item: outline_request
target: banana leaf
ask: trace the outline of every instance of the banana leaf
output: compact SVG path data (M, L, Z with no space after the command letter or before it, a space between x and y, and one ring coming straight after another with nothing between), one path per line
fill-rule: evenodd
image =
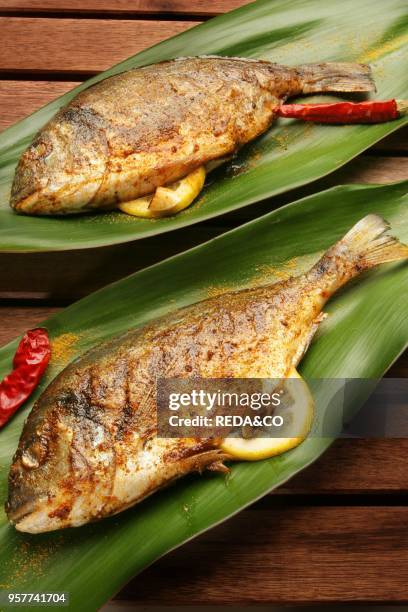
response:
M407 4L402 0L325 0L260 0L232 12L220 16L138 54L81 85L2 133L0 137L0 251L64 250L101 246L138 239L192 224L308 183L335 170L388 134L407 123L407 118L379 125L351 126L324 126L281 120L267 133L241 151L236 160L210 176L202 195L191 208L171 218L156 220L134 219L118 212L63 218L41 218L18 216L9 209L8 200L15 165L22 150L28 145L36 131L44 125L56 111L82 89L110 75L132 68L179 56L206 54L257 57L291 65L317 61L358 61L371 63L378 89L377 98L408 97L408 78L405 59L408 47L407 18ZM322 99L314 95L313 101Z
M217 291L263 283L306 270L335 241L363 216L373 212L382 215L391 223L394 235L408 242L408 182L386 186L349 186L337 187L288 205L197 247L138 272L87 297L44 322L53 340L54 352L50 367L36 396L69 360L102 340L174 309L207 297ZM281 456L257 463L242 463L232 466L230 477L204 475L188 477L118 516L76 529L34 536L18 533L7 522L4 512L0 509L0 589L40 591L70 591L70 610L95 610L133 576L162 555L237 512L276 487L317 459L333 440L311 436L297 448ZM389 264L365 274L334 297L325 308L329 314L300 367L301 373L308 379L348 377L380 378L406 346L408 339L408 265ZM8 468L26 416L32 404L31 400L0 433L0 500L5 500ZM8 371L18 340L0 349L0 378ZM319 385L314 385L316 407L320 405ZM56 351L57 344L66 346L66 352ZM351 398L361 405L363 398Z

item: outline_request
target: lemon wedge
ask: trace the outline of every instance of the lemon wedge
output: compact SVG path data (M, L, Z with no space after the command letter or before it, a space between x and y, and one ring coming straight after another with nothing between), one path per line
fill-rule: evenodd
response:
M255 461L269 458L283 453L298 446L307 436L311 429L314 413L314 402L308 385L294 368L283 384L281 404L274 410L274 416L282 416L283 424L278 431L283 437L254 437L250 438L234 437L225 438L221 443L220 448L236 460Z
M154 215L152 211L148 210L153 196L151 195L136 199L131 201L121 203L117 206L121 211L129 215L145 218L152 218L160 215Z
M154 194L119 204L119 209L127 214L145 218L155 218L175 214L188 207L194 200L198 196L204 185L206 174L205 166L202 166L197 169L182 179L170 185L157 188Z

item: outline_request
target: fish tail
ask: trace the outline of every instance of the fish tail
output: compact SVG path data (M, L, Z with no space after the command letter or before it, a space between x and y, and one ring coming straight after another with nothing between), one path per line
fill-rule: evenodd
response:
M401 260L408 259L408 246L388 234L389 224L381 217L371 213L362 219L348 231L344 237L329 249L311 270L307 278L323 288L327 293L326 297L328 297L344 284L362 272L380 264Z
M408 258L408 246L402 243L396 238L388 234L390 227L388 223L381 217L374 214L370 214L363 218L355 225L351 229L336 246L345 247L355 262L358 268L367 269L383 263L406 259Z
M301 80L303 93L334 92L370 92L377 91L371 73L371 67L365 64L341 62L343 63L331 62L326 63L312 64L301 65L298 69Z

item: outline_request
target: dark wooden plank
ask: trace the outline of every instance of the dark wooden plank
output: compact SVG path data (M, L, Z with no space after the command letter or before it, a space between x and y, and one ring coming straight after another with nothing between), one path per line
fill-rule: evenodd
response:
M120 594L119 598L136 600L139 606L155 604L179 606L188 605L229 605L309 603L371 603L406 602L408 598L408 513L406 507L307 507L276 504L277 498L270 497L220 526L161 559L129 583Z
M379 150L378 155L362 155L351 161L329 177L329 183L334 184L357 183L390 183L408 179L408 157L381 156ZM337 183L331 183L334 178Z
M35 327L44 320L61 309L61 307L55 306L44 306L40 304L36 305L16 305L12 306L0 302L0 346L4 345L23 333L28 329Z
M0 119L0 131L7 128L14 123L24 118L49 102L65 93L79 84L75 82L57 81L53 82L49 81L26 81L0 80L0 106L1 110Z
M347 494L368 493L373 494L408 493L408 471L406 467L406 460L408 449L408 439L338 439L319 460L303 471L276 491L280 494ZM408 351L398 360L403 364L408 365ZM389 370L389 376L396 376L395 366Z
M398 152L401 154L408 154L408 126L397 131L390 135L386 138L379 142L375 147L378 150L385 153L394 153Z
M84 2L80 0L0 0L0 12L25 13L37 12L42 13L50 12L59 14L64 12L89 15L106 13L112 15L155 15L162 14L212 16L232 10L248 3L248 0L196 0L192 2L188 0L92 0L92 2Z
M393 365L389 372L385 375L388 377L403 378L408 378L408 352L407 352L399 358Z
M82 74L87 75L104 70L148 47L190 28L195 24L190 21L131 20L87 19L57 19L0 17L2 52L0 56L0 74L22 71L36 73Z

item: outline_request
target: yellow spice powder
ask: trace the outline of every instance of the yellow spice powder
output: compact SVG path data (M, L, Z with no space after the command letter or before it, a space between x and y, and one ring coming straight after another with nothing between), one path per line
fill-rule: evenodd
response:
M51 359L54 364L62 364L67 362L71 360L75 354L78 341L81 337L80 335L69 332L62 334L51 340Z

